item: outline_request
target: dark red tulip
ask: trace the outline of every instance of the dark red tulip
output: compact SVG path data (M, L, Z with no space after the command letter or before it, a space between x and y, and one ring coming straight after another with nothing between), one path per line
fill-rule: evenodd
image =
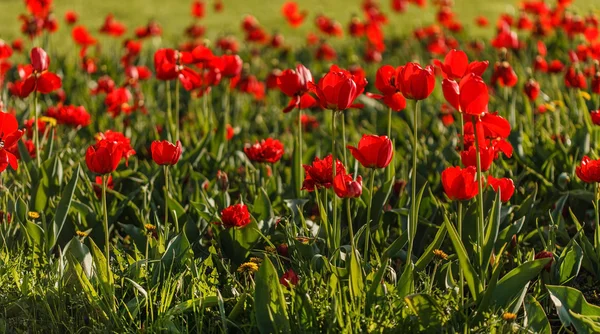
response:
M179 160L181 156L182 150L181 142L178 140L175 145L165 140L162 141L153 141L151 145L151 150L152 160L159 165L175 165Z
M64 124L75 128L80 127L85 127L91 123L91 115L87 112L83 106L63 105L61 106L47 108L49 109L45 112L47 116L56 119L58 124ZM40 129L40 132L45 132Z
M447 196L452 200L470 200L478 194L478 185L476 179L477 169L473 166L462 169L459 167L450 167L444 170L441 174L442 185Z
M417 63L408 63L403 67L401 72L397 75L397 80L400 90L405 98L416 100L422 100L428 97L435 87L435 77L433 69L430 65L423 68Z
M221 72L224 77L231 78L237 76L241 73L243 66L243 62L241 58L237 55L224 55L220 57L223 63L223 68Z
M333 184L333 159L331 154L322 159L322 160L316 157L311 165L303 165L305 172L305 178L302 186L302 190L306 190L310 192L314 191L317 188L331 188ZM336 174L346 174L346 168L340 160L336 159Z
M501 62L497 62L494 67L494 71L491 80L492 84L497 84L503 87L513 87L518 82L518 78L516 74L509 63L505 61Z
M75 24L78 20L78 15L76 12L72 11L67 11L65 14L64 18L66 23L70 25L71 25Z
M121 144L115 141L103 139L88 148L86 152L86 163L90 171L97 174L105 175L115 171L123 155L123 151L121 147Z
M383 102L390 108L395 111L402 111L406 106L406 101L404 97L400 92L400 88L398 83L397 78L403 67L394 68L392 65L384 65L377 70L376 77L375 86L382 94L382 95L367 93L369 97L377 99L383 99Z
M284 94L293 98L283 111L288 112L297 107L300 107L302 97L308 93L309 89L309 83L313 80L311 72L303 64L297 64L296 70L288 69L284 70L277 78L277 86Z
M104 140L110 141L119 144L119 148L121 151L121 155L126 161L127 166L129 157L136 154L136 152L131 146L130 139L126 137L123 133L110 130L108 130L103 133L99 133L96 137L98 143Z
M538 82L531 78L527 82L524 87L524 91L526 95L530 101L535 101L537 98L540 92L540 86Z
M23 135L25 131L18 129L18 124L16 118L13 114L5 113L0 111L0 172L3 172L10 165L12 169L17 170L18 166L17 158L11 151L17 144Z
M270 138L265 139L252 145L248 144L244 147L244 151L247 156L251 161L263 163L265 162L270 163L275 163L280 160L284 153L284 148L282 143L278 140Z
M363 135L357 146L359 147L347 146L353 156L366 168L384 168L388 166L393 156L393 148L391 140L387 136L367 135Z
M591 160L588 156L584 156L582 160L580 165L576 167L576 174L583 182L590 183L600 182L600 160Z
M236 204L226 208L221 211L221 221L222 225L226 228L242 228L251 223L251 218L250 214L246 205L242 204Z
M29 68L25 67L23 70L25 73L24 77L25 81L20 85L18 94L21 98L25 98L34 91L44 94L50 93L58 89L62 86L62 80L55 74L48 71L50 60L46 52L40 48L36 47L31 50L30 58L31 56L31 64Z
M299 282L299 278L298 276L293 269L288 269L282 276L280 279L280 283L289 289L292 286L296 286Z
M508 202L514 193L515 187L512 179L508 178L503 178L499 179L495 178L490 175L488 178L488 183L491 188L496 192L500 191L500 200L503 202Z
M562 72L564 69L564 64L559 60L552 60L548 66L548 72L554 74Z
M565 76L564 81L567 88L587 89L587 83L586 79L584 75L581 71L575 69L574 66L570 66L566 72L565 71Z
M348 71L333 65L328 73L324 77L320 79L318 84L311 83L311 90L316 94L319 104L325 109L341 111L357 105L353 104L355 99L362 93L368 81L363 77L361 78L352 74Z
M534 257L535 260L539 259L550 258L551 260L545 265L544 269L548 272L550 272L552 264L554 260L554 256L552 252L548 251L539 251Z

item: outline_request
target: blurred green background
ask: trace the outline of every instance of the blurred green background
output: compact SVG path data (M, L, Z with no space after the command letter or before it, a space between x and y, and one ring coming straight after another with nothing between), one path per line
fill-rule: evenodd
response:
M303 40L307 32L315 29L313 19L316 14L323 13L336 19L346 26L353 13L360 14L361 0L298 0L299 8L309 10L308 20L296 31L291 30L281 15L281 7L285 0L223 0L224 12L216 13L212 9L213 0L207 0L207 14L202 22L207 28L207 38L212 38L221 32L240 33L240 22L243 16L250 13L256 17L269 33L278 30L285 35L288 41L295 42ZM149 19L154 19L162 25L165 39L175 40L192 20L190 14L191 0L54 0L54 11L60 23L59 37L69 32L64 23L64 13L68 10L75 10L80 16L80 22L88 27L96 36L106 14L113 13L117 19L127 24L130 34L135 27L147 23ZM455 0L455 11L467 29L471 29L470 34L480 35L488 35L492 33L493 23L501 12L518 13L518 0ZM389 32L401 34L420 24L433 23L435 9L430 0L424 10L413 5L403 14L393 13L390 9L390 0L380 0L383 9L389 15L390 24L387 28ZM10 40L20 35L18 15L25 12L24 0L0 0L0 38ZM581 13L585 13L596 8L600 8L600 0L575 0L572 8ZM479 15L487 16L491 23L487 30L473 26L474 18Z

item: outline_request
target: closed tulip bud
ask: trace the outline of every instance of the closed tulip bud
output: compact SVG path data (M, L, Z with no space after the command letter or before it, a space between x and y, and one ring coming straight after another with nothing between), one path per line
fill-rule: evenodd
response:
M400 87L400 90L405 98L416 100L422 100L427 98L432 92L435 86L435 75L432 66L421 67L418 63L408 63L403 67L401 72L398 74L397 81Z
M359 142L358 147L348 146L347 147L355 158L366 168L384 168L388 166L393 156L393 146L391 140L386 136L368 135L364 135Z
M180 141L177 141L176 146L165 140L162 141L152 141L151 148L152 158L157 164L162 165L175 165L179 160L181 156L182 150Z
M226 173L220 170L217 173L216 177L217 179L217 185L220 191L224 192L228 190L229 186L229 184L228 177Z

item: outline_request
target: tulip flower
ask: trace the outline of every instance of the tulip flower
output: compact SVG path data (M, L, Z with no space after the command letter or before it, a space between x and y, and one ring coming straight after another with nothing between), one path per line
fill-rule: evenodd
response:
M31 92L38 92L43 94L47 94L59 89L62 85L62 80L55 74L48 71L50 63L50 58L44 50L38 47L34 47L31 51L30 55L31 59L31 65L25 67L25 72L30 73L25 80L23 84L22 89L19 95L22 98L28 97Z
M600 159L596 160L591 160L588 156L584 156L579 166L577 166L575 171L577 176L584 182L589 183L596 183L600 182Z
M512 179L508 178L503 178L499 179L495 178L490 175L488 178L488 183L496 193L500 189L500 200L503 202L508 202L514 193L515 187Z
M554 256L552 252L548 251L541 251L536 254L535 253L534 259L536 260L540 259L549 258L550 260L544 267L544 269L548 272L550 272L552 264L554 260Z
M537 98L540 92L540 87L539 83L532 78L530 78L527 82L524 87L524 92L530 101L535 101Z
M176 146L165 140L162 141L153 141L151 145L151 150L152 160L159 165L167 166L168 165L175 165L179 160L181 156L182 150L181 142L177 141Z
M401 72L397 75L397 84L405 98L416 100L422 100L428 97L435 87L435 77L433 69L430 65L423 68L418 63L408 63L403 67Z
M358 147L348 146L347 147L355 158L366 168L384 168L388 166L391 161L393 154L393 148L391 140L386 136L368 135L364 135L359 142Z
M457 110L468 115L479 116L487 111L489 97L487 85L485 83L482 78L475 74L471 73L463 78L460 82L460 84L452 80L444 79L442 83L442 88L445 99Z
M221 211L221 224L226 228L243 228L251 222L251 218L250 214L246 205L242 204L236 204L226 208Z
M342 111L354 106L359 106L353 104L355 100L363 91L367 83L366 79L357 77L348 71L333 65L325 76L319 80L318 84L310 83L311 91L316 94L318 102L324 109L328 109L336 111Z
M478 193L478 185L476 179L477 171L475 167L471 166L463 169L459 167L450 167L444 170L441 175L442 186L447 196L452 200L469 200L475 197Z
M248 144L244 147L244 152L251 161L264 163L265 162L271 163L275 163L280 160L284 153L284 148L282 143L278 140L270 138L265 139L252 145Z
M496 151L493 146L485 147L481 146L480 148L480 152L481 166L483 172L489 170L496 156ZM476 158L477 152L475 146L471 145L460 153L462 163L466 168L471 166L476 167Z
M291 27L296 28L300 26L304 21L307 15L307 11L300 11L297 3L293 1L289 1L284 3L281 10L284 17L288 23Z
M341 173L336 175L333 183L333 187L335 192L338 197L343 198L357 198L361 196L362 192L362 177L357 175L357 179L353 179L352 175Z
M10 164L12 169L17 170L18 166L17 157L10 151L17 146L18 142L24 134L24 130L19 130L17 121L14 115L0 111L0 172L5 171Z
M469 63L466 53L460 50L453 49L449 51L445 57L444 62L442 63L436 60L436 66L442 69L446 79L455 80L459 80L471 73L481 77L489 65L489 61L476 61Z
M284 286L289 289L293 286L296 286L299 282L299 278L298 276L293 269L290 268L284 273L280 279L280 283Z
M119 37L125 33L127 29L126 29L125 25L117 21L112 14L110 14L106 16L103 26L100 29L100 33L102 33L115 37Z
M289 112L296 107L300 107L302 98L307 95L310 88L309 85L313 80L311 72L303 64L298 64L295 70L289 69L284 70L277 78L277 87L286 95L292 98L287 107L282 111L285 113Z
M332 187L333 183L333 172L332 174L333 158L331 154L322 159L316 157L311 165L303 165L305 172L305 179L302 186L302 190L306 190L310 192L313 192L315 188L324 188L328 189ZM342 162L336 159L336 174L346 174L346 169Z

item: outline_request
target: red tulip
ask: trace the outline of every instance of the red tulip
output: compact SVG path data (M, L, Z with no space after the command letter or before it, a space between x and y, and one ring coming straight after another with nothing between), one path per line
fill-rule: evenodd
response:
M402 111L406 106L406 101L404 97L400 92L400 88L398 83L397 78L403 67L394 68L392 65L384 65L377 70L376 77L375 86L382 94L382 95L367 93L367 96L377 99L383 99L383 102L390 108L395 111Z
M338 197L343 198L357 198L361 196L362 192L362 177L358 175L355 181L350 174L341 173L336 175L333 184L334 191Z
M534 257L535 260L540 259L546 258L550 258L551 260L545 265L544 269L548 272L550 272L552 264L554 260L554 256L552 252L548 251L539 251Z
M600 110L591 110L590 113L592 121L595 125L600 125Z
M580 166L577 166L575 171L577 176L584 182L589 183L600 182L600 160L591 160L588 156L584 156L581 162Z
M56 90L62 86L62 80L55 74L48 71L50 60L46 52L40 48L36 47L31 50L30 56L31 58L31 67L26 67L23 71L27 73L25 81L20 85L18 95L22 98L29 96L31 92L36 91L43 94L47 94Z
M559 60L552 60L548 66L548 72L554 74L562 72L564 69L564 64Z
M200 0L195 0L192 4L191 12L192 16L198 19L200 19L204 17L205 13L205 5L204 1Z
M108 14L105 19L105 21L103 25L100 30L101 33L107 34L115 37L119 37L125 33L126 29L125 25L117 21L112 14Z
M456 109L468 115L479 116L487 111L489 98L488 90L487 86L481 77L473 73L469 73L461 80L459 84L452 80L446 79L442 80L442 89L446 100Z
M265 139L252 145L248 144L244 147L244 151L248 158L252 161L257 162L262 162L275 163L280 160L284 153L284 148L282 143L278 140L270 138Z
M3 41L5 40L0 39L0 60L3 60L8 58L12 56L13 51L10 45Z
M130 139L126 137L123 133L110 130L108 130L103 133L99 133L96 137L98 143L104 140L115 142L119 144L119 148L122 152L121 155L126 161L127 166L129 157L136 154L136 151L132 148L130 143Z
M496 154L495 148L493 146L489 146L489 147L481 145L480 148L480 158L481 168L483 172L489 170L495 158ZM461 162L466 168L471 166L476 167L477 151L475 146L472 145L460 153L461 157Z
M188 52L182 52L172 49L158 49L154 56L154 64L156 72L156 77L161 80L171 80L178 79L184 88L189 91L200 85L201 79L198 73L184 65L191 63L193 60L192 54Z
M86 152L86 163L89 169L94 173L101 174L101 175L108 174L115 171L123 155L123 151L120 143L114 141L103 139L96 144L89 147Z
M564 81L567 88L572 88L587 89L587 82L585 77L583 73L577 70L572 66L570 66L566 72L565 75Z
M181 156L182 150L181 141L180 143L179 139L175 145L165 140L161 141L153 141L151 145L151 150L152 160L159 165L175 165L179 160Z
M494 71L491 80L492 84L497 84L503 87L512 87L516 85L518 78L516 74L509 63L505 61L501 62L497 62L494 67Z
M540 92L540 86L538 82L531 78L527 82L524 87L524 91L526 95L530 101L535 101L537 98Z
M341 111L357 105L353 105L355 99L362 93L368 81L363 77L361 78L352 74L348 71L333 65L328 73L324 77L320 79L318 84L310 83L311 89L316 95L319 103L324 109Z
M223 63L223 67L221 72L224 77L232 78L236 76L240 75L243 67L243 62L241 58L237 55L224 55L220 57Z
M472 73L481 76L488 66L489 62L487 61L476 61L469 63L467 55L462 51L453 49L448 52L443 63L436 61L437 66L441 68L446 78L452 80L461 79L468 74Z
M294 286L298 284L299 282L299 278L298 276L293 269L288 269L282 276L280 279L280 283L286 287L286 288L290 288L290 285Z
M246 226L251 222L251 218L250 214L246 205L242 204L236 204L226 208L221 211L221 219L222 225L226 228L233 228L237 227L241 228Z
M72 32L72 36L76 44L77 44L83 47L87 47L96 44L97 40L89 33L85 27L80 25L73 28Z
M284 3L282 7L282 13L287 21L291 26L295 28L301 25L304 21L307 15L307 11L299 11L298 4L293 1L289 1Z
M85 110L85 107L81 106L77 107L72 105L61 105L63 106L51 107L46 111L46 116L56 119L58 124L64 124L75 128L80 127L85 127L91 123L91 117L89 113ZM40 132L43 133L44 132L40 127ZM45 127L45 123L43 123Z
M277 78L277 87L286 95L292 97L292 99L288 105L283 111L285 113L290 111L295 108L300 106L302 97L309 91L309 83L313 81L311 71L301 64L297 64L296 70L288 69L284 70Z
M0 111L0 172L4 172L9 164L13 170L17 170L18 166L17 157L10 151L14 148L16 148L17 143L24 134L24 130L19 130L17 121L15 115L6 113Z
M332 176L333 159L331 153L322 160L316 157L311 165L303 165L305 172L305 179L302 186L302 190L306 190L310 192L314 191L315 188L331 188L333 184L333 174ZM336 174L346 174L346 168L340 160L336 159Z
M444 170L441 175L442 185L447 196L452 200L470 200L478 194L478 185L476 179L477 169L473 166L462 169L459 167L450 167Z
M388 166L393 156L393 148L391 140L387 136L367 135L363 135L358 145L358 148L351 146L347 146L353 156L366 168L384 168Z
M76 12L72 11L67 11L65 14L64 18L66 23L70 25L71 25L76 23L78 19L78 15Z
M93 184L93 188L97 198L101 198L102 192L103 181L103 177L101 176L96 176L95 181ZM107 189L109 189L113 190L114 188L114 184L113 180L112 175L109 175L107 179Z
M435 75L432 67L430 66L423 68L418 63L408 63L403 67L401 72L397 75L397 81L401 92L406 98L416 100L422 100L428 97L435 87Z
M512 179L508 178L504 178L498 179L495 178L490 175L488 178L488 183L493 189L496 193L500 189L500 200L503 202L508 202L514 193L515 187Z

